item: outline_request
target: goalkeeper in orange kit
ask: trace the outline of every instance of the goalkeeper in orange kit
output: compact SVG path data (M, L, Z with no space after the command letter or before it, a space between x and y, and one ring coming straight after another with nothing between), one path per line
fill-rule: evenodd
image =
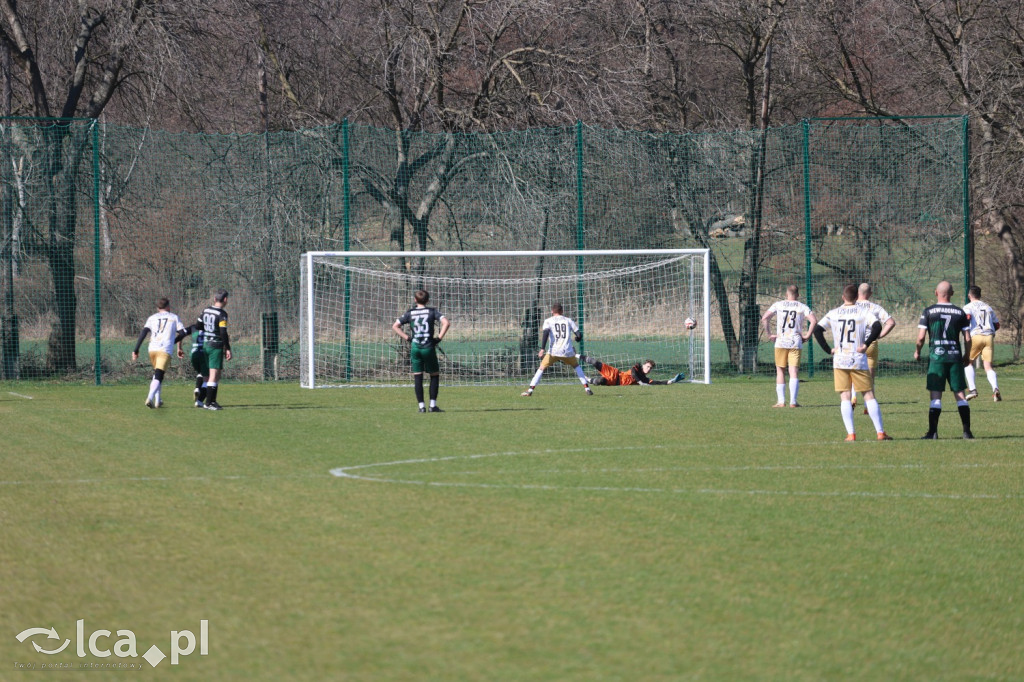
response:
M582 357L583 362L591 365L602 375L591 383L595 385L618 386L641 385L661 385L672 384L684 379L684 374L680 373L671 379L664 381L652 380L648 374L656 367L656 363L650 359L636 364L626 372L588 356Z

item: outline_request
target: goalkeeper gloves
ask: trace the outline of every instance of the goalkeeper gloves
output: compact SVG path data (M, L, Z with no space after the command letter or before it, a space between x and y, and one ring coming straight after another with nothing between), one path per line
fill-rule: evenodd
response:
M684 373L680 372L667 382L669 384L673 384L677 382L681 381L685 379Z

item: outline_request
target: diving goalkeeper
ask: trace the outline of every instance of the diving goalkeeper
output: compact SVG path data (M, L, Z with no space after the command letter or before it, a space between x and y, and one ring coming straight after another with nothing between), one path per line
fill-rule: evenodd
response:
M618 386L641 385L663 385L672 384L684 379L684 373L679 373L671 379L664 381L652 380L648 374L656 367L656 363L650 359L636 364L628 371L624 372L615 367L588 356L583 356L583 362L591 365L602 375L592 381L594 385Z

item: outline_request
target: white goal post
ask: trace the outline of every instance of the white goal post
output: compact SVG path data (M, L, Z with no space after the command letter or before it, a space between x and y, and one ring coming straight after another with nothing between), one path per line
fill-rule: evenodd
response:
M681 372L689 382L710 383L710 343L709 260L707 249L653 249L645 250L457 251L388 251L308 252L301 255L300 354L302 388L407 385L411 381L408 346L391 329L396 319L414 305L413 293L422 288L430 293L429 306L437 308L452 324L438 351L443 385L519 385L527 381L537 368L541 326L555 302L580 326L583 337L576 350L622 370L649 359L657 363L652 377L665 380ZM555 364L545 375L544 383L577 381L564 365ZM592 366L583 366L589 376L597 375ZM694 321L692 328L685 324L687 317Z

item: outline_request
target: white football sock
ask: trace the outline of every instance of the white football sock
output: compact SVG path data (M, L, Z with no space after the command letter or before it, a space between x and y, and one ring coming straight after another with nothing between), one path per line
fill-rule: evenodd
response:
M578 365L575 368L575 372L581 383L585 386L589 383L587 378L584 373L582 366Z
M865 401L865 405L868 411L868 413L875 427L876 432L880 433L884 432L882 417L877 399L873 398Z
M147 401L153 401L160 387L160 381L154 378L151 382L147 399Z
M995 370L987 370L986 375L991 386L993 391L994 392L998 390L997 380L997 376Z
M790 378L789 382L790 392L790 404L793 405L797 404L797 396L799 388L799 378Z
M539 383L543 374L544 370L539 368L530 382L530 389L535 388Z
M781 404L785 403L785 383L776 383L777 397L777 402Z
M976 375L976 371L973 364L968 364L964 369L965 374L969 390L976 390L976 385L975 381Z
M853 406L851 401L847 400L843 400L841 403L841 415L848 434L854 434Z

